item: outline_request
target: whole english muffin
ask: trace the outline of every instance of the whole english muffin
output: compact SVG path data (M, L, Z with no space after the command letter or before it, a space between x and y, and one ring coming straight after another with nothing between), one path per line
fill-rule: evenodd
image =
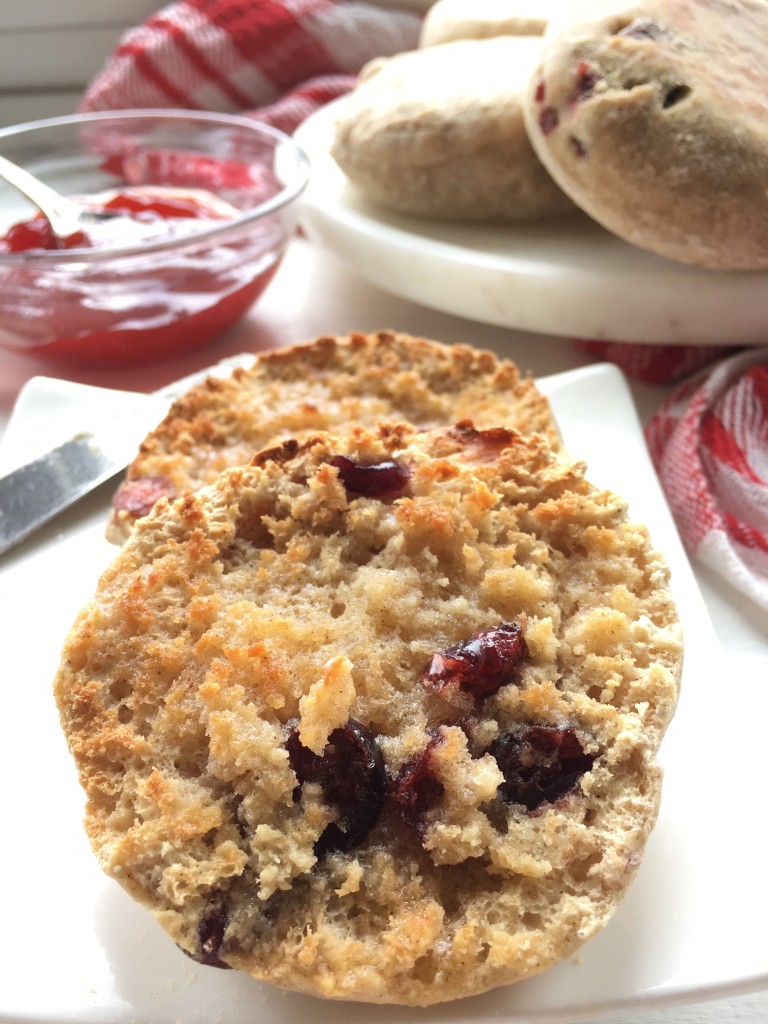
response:
M560 17L574 8L574 0L438 0L429 9L424 20L420 37L420 46L431 46L458 39L495 37L501 35L543 35L551 17Z
M535 37L512 36L477 40L461 40L373 61L363 69L359 83L338 111L331 153L341 169L366 198L392 211L450 221L518 221L573 212L572 204L552 180L535 155L526 134L522 112L523 93L538 59L542 39Z
M164 499L138 525L69 634L55 686L63 726L87 795L86 829L104 870L147 906L182 949L207 965L237 968L279 986L333 998L425 1005L526 978L568 956L606 923L632 879L657 813L661 777L655 754L676 702L682 645L666 567L642 527L628 521L623 500L584 481L583 467L556 455L543 439L500 428L479 431L467 422L421 434L403 423L287 442L172 504Z
M751 269L768 267L768 62L768 6L761 0L650 0L619 2L602 4L603 13L556 28L531 79L525 103L526 124L533 146L552 176L580 207L613 233L638 246L682 262L724 269Z
M177 400L161 424L144 441L115 497L107 535L113 542L122 544L137 519L146 514L161 495L173 497L213 482L222 470L247 463L256 451L303 431L348 429L352 424L372 426L384 419L405 419L419 426L445 425L469 417L480 426L504 425L529 433L539 432L557 446L559 436L548 403L531 379L522 377L513 363L467 345L450 346L400 333L381 331L370 334L353 333L345 337L323 336L311 343L259 354L250 370L236 370L229 379L210 379Z

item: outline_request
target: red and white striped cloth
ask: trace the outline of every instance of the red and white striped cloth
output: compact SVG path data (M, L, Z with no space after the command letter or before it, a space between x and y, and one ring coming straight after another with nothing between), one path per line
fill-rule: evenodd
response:
M629 377L653 384L662 384L683 379L696 371L738 351L736 346L701 346L691 345L629 344L622 342L577 339L576 346L590 355L617 364Z
M648 424L646 436L650 451L681 535L690 551L736 588L768 611L768 348L741 353L719 364L715 369L696 376L677 389Z
M362 66L371 59L417 47L422 18L411 11L382 8L355 0L180 0L163 8L140 26L127 32L86 93L80 109L87 111L136 108L187 108L251 114L290 134L312 111L352 89Z

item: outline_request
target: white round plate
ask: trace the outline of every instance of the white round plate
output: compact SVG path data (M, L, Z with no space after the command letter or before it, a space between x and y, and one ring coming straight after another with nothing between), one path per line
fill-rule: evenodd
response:
M583 215L520 225L466 225L446 224L394 214L367 203L350 183L329 154L334 125L343 97L307 119L295 136L310 158L313 172L303 199L302 224L308 235L326 247L364 278L388 291L435 309L484 323L560 336L672 344L764 344L768 333L768 273L761 271L721 272L676 263L626 244Z

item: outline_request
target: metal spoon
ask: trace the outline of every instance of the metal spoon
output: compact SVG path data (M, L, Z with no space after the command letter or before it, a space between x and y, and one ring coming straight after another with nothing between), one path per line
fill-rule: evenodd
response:
M48 222L54 235L59 239L65 239L91 224L121 216L120 211L100 210L92 210L74 201L64 197L26 170L0 155L0 177L18 190L37 207Z

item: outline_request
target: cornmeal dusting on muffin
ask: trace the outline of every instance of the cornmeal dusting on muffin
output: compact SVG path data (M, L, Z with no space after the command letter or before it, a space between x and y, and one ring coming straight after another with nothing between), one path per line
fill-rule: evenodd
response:
M536 153L553 178L576 205L607 230L635 246L683 263L723 270L754 270L768 267L768 197L765 186L768 158L765 126L768 110L765 82L768 75L768 6L761 0L603 0L599 4L573 5L570 13L548 25L545 46L529 79L523 109L528 136Z

